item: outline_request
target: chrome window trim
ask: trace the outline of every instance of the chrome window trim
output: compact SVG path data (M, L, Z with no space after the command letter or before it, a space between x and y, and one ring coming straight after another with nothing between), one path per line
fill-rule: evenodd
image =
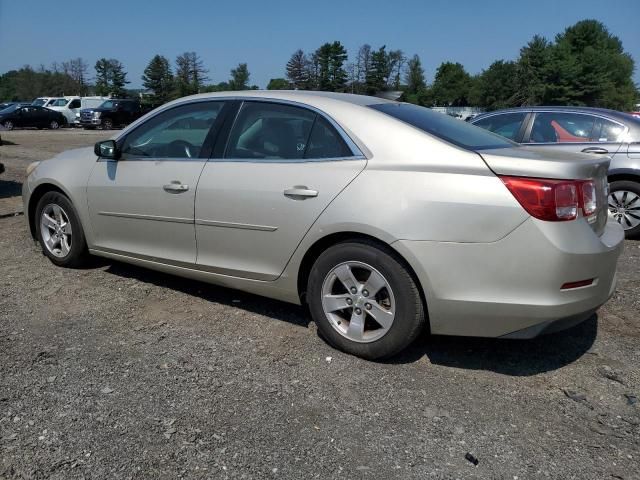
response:
M566 113L574 115L585 115L602 119L615 123L621 126L623 130L619 137L623 137L629 133L629 127L618 120L598 112L580 112L573 110L539 110L526 110L526 113L536 114L541 113ZM535 145L569 145L573 144L594 145L616 145L620 143L627 143L622 141L612 142L599 142L590 141L586 142L523 142L519 144L528 146ZM519 113L512 111L506 111L487 114L478 120L480 120L497 115L505 115L509 113ZM534 115L533 121L531 122L531 126L536 120ZM474 121L470 122L475 125Z
M120 142L125 137L139 127L140 124L145 123L160 114L172 108L183 106L188 104L217 101L227 102L232 101L274 103L293 106L309 110L321 116L330 123L350 149L353 155L349 157L326 158L318 159L302 159L285 161L278 159L278 163L306 162L351 160L362 160L368 158L362 150L340 124L323 111L311 105L304 103L290 100L280 99L269 97L249 97L241 95L234 95L230 96L210 97L186 100L154 111L152 116L147 117L142 117L143 122L136 121L128 127L116 138L116 142ZM274 164L273 159L226 159L213 157L207 160L214 161L258 161L266 161ZM233 121L234 123L242 107L242 104L237 112Z
M245 103L270 103L294 107L308 110L325 119L331 125L346 144L353 155L346 157L315 158L283 159L279 158L275 159L263 158L265 159L246 158L212 157L210 161L218 163L278 163L282 164L301 163L329 162L351 160L362 160L366 158L360 149L351 138L336 121L320 109L304 103L287 100L269 98L253 97L239 97L234 99L242 102L236 113L227 137L223 155L226 153L229 139L234 128L239 115Z

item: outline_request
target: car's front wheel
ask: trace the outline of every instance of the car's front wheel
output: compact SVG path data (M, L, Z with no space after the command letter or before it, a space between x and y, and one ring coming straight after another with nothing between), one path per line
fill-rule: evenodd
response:
M56 120L52 120L49 124L49 128L52 129L57 129L60 127L60 123Z
M624 180L611 182L608 201L609 213L611 217L623 226L627 238L640 238L640 183L632 181Z
M15 127L14 123L12 121L8 120L4 122L4 128L6 128L8 130L13 130Z
M113 129L114 125L112 120L108 118L102 120L102 129L106 130L110 130Z
M69 199L64 195L58 192L48 192L42 196L37 205L35 215L36 236L45 255L56 265L67 267L76 267L83 264L87 256L87 248L83 230L76 211Z
M425 312L418 286L402 260L389 249L367 241L349 241L332 246L321 254L313 266L308 280L307 299L311 312L320 333L330 344L348 353L371 360L391 357L407 347L419 334L425 323Z

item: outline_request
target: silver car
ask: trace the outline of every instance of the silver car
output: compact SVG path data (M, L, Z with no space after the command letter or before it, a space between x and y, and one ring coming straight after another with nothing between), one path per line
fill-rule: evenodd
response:
M471 123L504 136L523 145L530 145L545 149L558 149L571 152L579 152L610 156L611 160L608 177L610 184L609 205L610 215L624 227L627 238L640 238L640 119L629 114L606 109L583 107L521 107L487 113L473 118Z
M197 95L174 101L146 115L113 138L90 148L74 150L29 167L22 193L30 229L53 264L77 267L89 253L298 304L307 303L321 335L335 347L370 360L392 356L406 347L426 327L434 334L527 338L572 325L587 318L612 295L624 236L622 227L606 215L608 157L545 151L522 147L493 133L421 107L364 96L313 92L254 91Z

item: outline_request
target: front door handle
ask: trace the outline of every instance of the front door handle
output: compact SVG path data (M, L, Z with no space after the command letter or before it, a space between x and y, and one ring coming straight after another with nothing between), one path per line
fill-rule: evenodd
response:
M171 193L181 193L185 192L189 190L189 185L183 184L179 181L173 181L169 184L167 184L163 186L163 188L166 192Z
M609 153L607 149L600 147L589 147L584 149L581 151L585 153L602 154L607 154Z
M297 199L301 199L313 197L318 197L318 191L309 189L305 186L295 186L291 188L284 191L284 195L291 198Z

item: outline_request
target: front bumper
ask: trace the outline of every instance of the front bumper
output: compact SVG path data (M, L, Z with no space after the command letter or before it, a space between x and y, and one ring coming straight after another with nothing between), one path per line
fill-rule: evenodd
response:
M618 223L609 222L601 236L596 235L585 221L561 222L544 222L530 218L503 239L490 243L465 243L418 241L398 241L392 245L409 261L419 278L425 293L431 330L435 334L493 337L530 338L550 331L569 327L589 318L614 292L616 281L616 264L623 247L624 232ZM564 290L560 289L563 283L594 278L590 286Z
M101 125L101 119L99 118L93 118L89 120L85 119L81 119L80 121L80 125L83 126L97 126Z

